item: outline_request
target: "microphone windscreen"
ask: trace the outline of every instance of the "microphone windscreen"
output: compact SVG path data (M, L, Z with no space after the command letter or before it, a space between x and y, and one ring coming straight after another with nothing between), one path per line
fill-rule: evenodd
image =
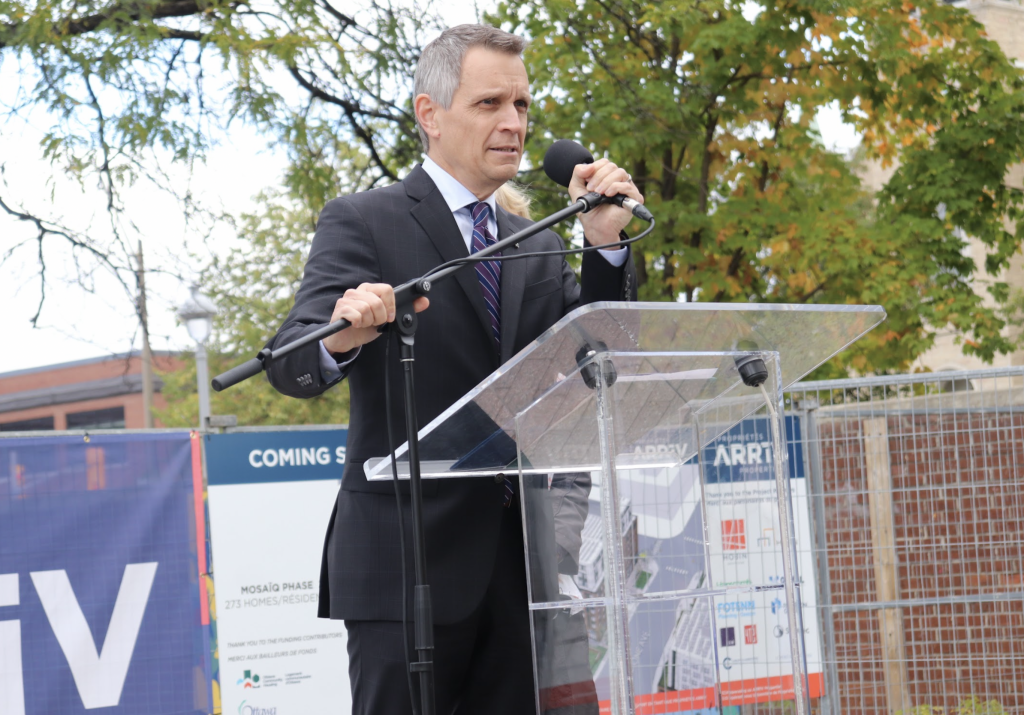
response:
M571 180L574 169L577 165L593 163L594 159L591 153L584 147L575 141L562 139L557 141L551 145L545 154L543 165L544 170L548 177L560 185L567 187Z

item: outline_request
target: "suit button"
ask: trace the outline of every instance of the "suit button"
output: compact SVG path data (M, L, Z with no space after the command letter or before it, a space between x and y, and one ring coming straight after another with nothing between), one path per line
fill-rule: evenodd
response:
M505 479L505 473L499 473L494 476L494 483L499 485L504 483Z

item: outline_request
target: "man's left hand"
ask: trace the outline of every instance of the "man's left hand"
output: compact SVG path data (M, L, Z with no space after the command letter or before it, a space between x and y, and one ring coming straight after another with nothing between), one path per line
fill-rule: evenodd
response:
M576 166L568 189L571 199L575 201L581 196L589 192L595 192L609 197L621 194L633 199L643 205L644 199L637 189L626 171L608 160L602 158L590 164L581 164ZM587 213L578 215L590 244L612 247L619 242L619 234L630 222L633 217L630 210L611 204L604 204Z

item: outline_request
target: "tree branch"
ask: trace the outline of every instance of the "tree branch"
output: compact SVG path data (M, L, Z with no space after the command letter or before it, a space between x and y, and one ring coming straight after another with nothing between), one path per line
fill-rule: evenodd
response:
M99 12L79 18L66 18L53 24L52 31L56 39L74 37L91 33L99 29L106 23L112 21L111 27L116 30L137 23L142 19L155 20L178 18L201 17L208 9L201 8L197 0L166 0L155 4L136 2L116 2ZM154 23L162 32L164 38L197 41L204 39L207 35L201 32L167 27ZM9 38L16 36L25 23L5 23L0 26L0 50L15 44ZM226 7L233 9L242 3L232 3Z
M37 327L45 299L46 291L45 283L46 265L43 250L43 242L48 235L58 236L66 240L75 249L81 249L91 254L101 263L107 266L125 289L129 290L127 285L121 277L119 268L115 265L107 254L99 250L85 241L74 236L69 230L62 227L48 225L47 221L31 214L11 208L0 196L0 209L20 221L30 223L35 226L37 234L35 239L38 246L38 256L40 263L39 277L40 281L40 300L37 306L36 311L30 321L33 327ZM3 260L7 260L17 246L6 253Z
M141 19L144 15L153 19L157 19L192 16L200 13L199 3L194 0L169 0L153 5L141 4L123 5L119 3L114 3L106 9L98 13L78 19L70 19L58 24L54 29L60 35L79 35L91 32L116 15L123 13L128 21L135 22ZM141 12L143 7L147 9L146 13Z
M368 149L374 162L385 176L395 182L399 180L396 174L389 169L381 158L371 135L356 119L356 114L386 119L394 121L393 117L382 113L366 110L356 104L324 91L302 76L298 68L293 65L288 66L289 71L299 84L317 98L342 108L355 134Z
M358 115L381 119L391 122L400 121L402 117L387 113L368 109L363 107L357 103L337 96L324 90L303 76L297 66L289 64L288 69L290 73L300 85L318 99L341 107L348 112ZM310 73L316 80L316 75L311 72Z
M322 0L321 5L326 11L341 23L341 31L343 32L350 27L358 27L356 21L351 17L338 10L327 0Z
M199 42L206 38L209 35L197 31L183 30L157 25L166 39L175 39Z

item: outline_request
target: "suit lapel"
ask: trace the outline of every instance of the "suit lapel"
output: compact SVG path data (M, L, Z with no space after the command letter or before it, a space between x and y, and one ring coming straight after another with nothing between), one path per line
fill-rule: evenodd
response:
M501 261L501 341L500 362L503 364L512 357L520 317L526 278L526 260ZM500 206L497 210L498 239L504 239L515 231L509 221L507 213ZM519 246L513 246L503 251L502 256L513 256L520 252Z
M404 181L408 195L419 202L411 210L412 215L424 231L442 257L443 261L447 262L468 256L468 251L462 235L450 209L428 174L418 165ZM469 266L456 272L453 278L461 287L482 325L490 336L491 330L490 319L475 270Z

